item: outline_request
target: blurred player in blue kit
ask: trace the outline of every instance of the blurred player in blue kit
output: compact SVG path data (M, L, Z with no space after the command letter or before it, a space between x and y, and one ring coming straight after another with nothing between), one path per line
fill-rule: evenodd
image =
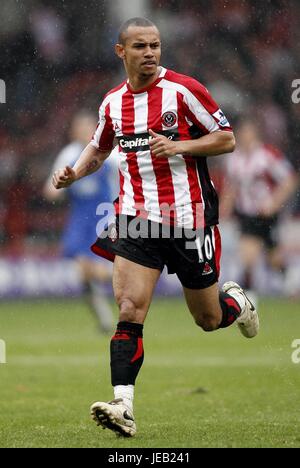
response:
M54 188L49 177L44 188L44 194L48 201L55 201L67 195L69 203L69 214L61 240L63 257L74 259L79 270L88 299L89 305L97 317L101 330L106 333L112 330L113 320L111 307L102 288L102 283L111 281L112 273L109 265L99 262L89 248L95 239L97 223L101 220L101 215L96 215L98 204L111 202L115 193L118 189L117 174L112 158L110 158L103 167L101 174L97 172L71 186L65 191L59 191ZM86 111L81 111L73 117L69 133L71 142L61 150L54 163L52 172L61 167L73 166L93 134L97 120L94 115Z

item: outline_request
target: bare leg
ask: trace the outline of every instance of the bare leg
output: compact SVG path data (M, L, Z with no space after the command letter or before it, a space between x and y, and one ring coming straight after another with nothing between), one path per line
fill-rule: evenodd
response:
M154 289L160 275L160 271L155 269L149 268L139 265L124 258L116 256L114 264L113 279L113 284L115 299L119 309L119 320L143 324L145 320L151 301Z
M143 326L151 301L154 289L160 274L159 270L144 267L121 257L117 255L114 262L113 285L115 297L119 310L119 321L116 332L112 338L110 347L112 384L114 388L115 400L109 403L97 402L92 405L91 412L93 419L99 424L127 436L134 436L136 429L133 414L133 404L135 380L142 365L144 356L143 345Z
M241 286L247 289L253 289L253 279L252 277L254 268L263 252L264 243L261 239L254 236L247 235L243 235L240 240L239 248L239 252L244 272L244 280Z
M214 283L216 284L204 289L192 290L194 289L183 288L187 304L192 315L197 325L201 327L205 331L212 331L218 328L222 320L222 311L219 300L219 294L218 283Z
M112 276L112 269L98 261L92 259L88 257L81 256L75 259L80 272L83 283L86 285L88 305L96 317L101 331L105 333L111 332L113 327L113 314L111 305L108 300L105 292L102 286L103 283L111 280Z
M110 351L111 359L111 380L114 388L115 400L121 400L131 411L133 406L134 388L135 382L144 359L143 340L143 326L151 301L155 286L160 275L160 271L142 266L119 256L116 256L114 264L113 279L113 285L116 302L119 308L119 319L116 332L111 341Z
M284 272L286 266L285 265L284 259L280 247L275 247L273 248L268 250L267 253L267 257L268 263L273 270L276 271L280 272Z
M108 282L112 279L112 272L111 268L99 261L94 260L88 257L81 256L76 258L76 261L79 267L80 271L83 281L87 282L91 281Z

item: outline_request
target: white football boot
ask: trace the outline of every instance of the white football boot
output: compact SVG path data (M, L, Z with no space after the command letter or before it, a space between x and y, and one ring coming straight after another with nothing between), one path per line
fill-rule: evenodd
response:
M91 407L91 415L92 419L96 422L98 426L101 425L103 429L107 428L124 436L125 437L133 437L136 433L136 425L134 419L133 413L123 402L123 398L119 398L113 400L109 402L98 402L94 403Z
M241 287L237 283L230 281L223 284L222 291L230 295L240 304L245 302L245 305L241 308L241 312L239 316L236 321L242 334L248 338L252 338L256 336L259 330L259 318L256 310L254 306Z

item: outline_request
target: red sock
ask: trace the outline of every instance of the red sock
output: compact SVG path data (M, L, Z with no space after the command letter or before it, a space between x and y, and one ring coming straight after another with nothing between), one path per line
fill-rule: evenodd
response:
M237 301L230 295L224 292L220 291L219 294L219 299L222 311L222 320L218 328L225 328L233 324L240 314L241 312L241 308Z

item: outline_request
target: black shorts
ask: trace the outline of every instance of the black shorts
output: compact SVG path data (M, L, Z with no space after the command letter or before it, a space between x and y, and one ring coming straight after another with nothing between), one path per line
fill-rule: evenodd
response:
M95 254L113 261L116 255L123 257L131 261L149 268L153 268L162 271L166 265L169 274L176 274L184 287L192 289L205 289L218 281L220 268L221 242L220 234L217 226L207 226L201 231L185 230L159 224L138 218L121 215L115 225L111 225L102 234L91 248ZM135 223L133 228L131 222Z
M267 218L263 217L254 217L237 214L237 216L240 226L241 233L247 235L253 236L262 239L264 243L267 248L272 249L277 246L277 232L278 217L276 216L271 217Z

